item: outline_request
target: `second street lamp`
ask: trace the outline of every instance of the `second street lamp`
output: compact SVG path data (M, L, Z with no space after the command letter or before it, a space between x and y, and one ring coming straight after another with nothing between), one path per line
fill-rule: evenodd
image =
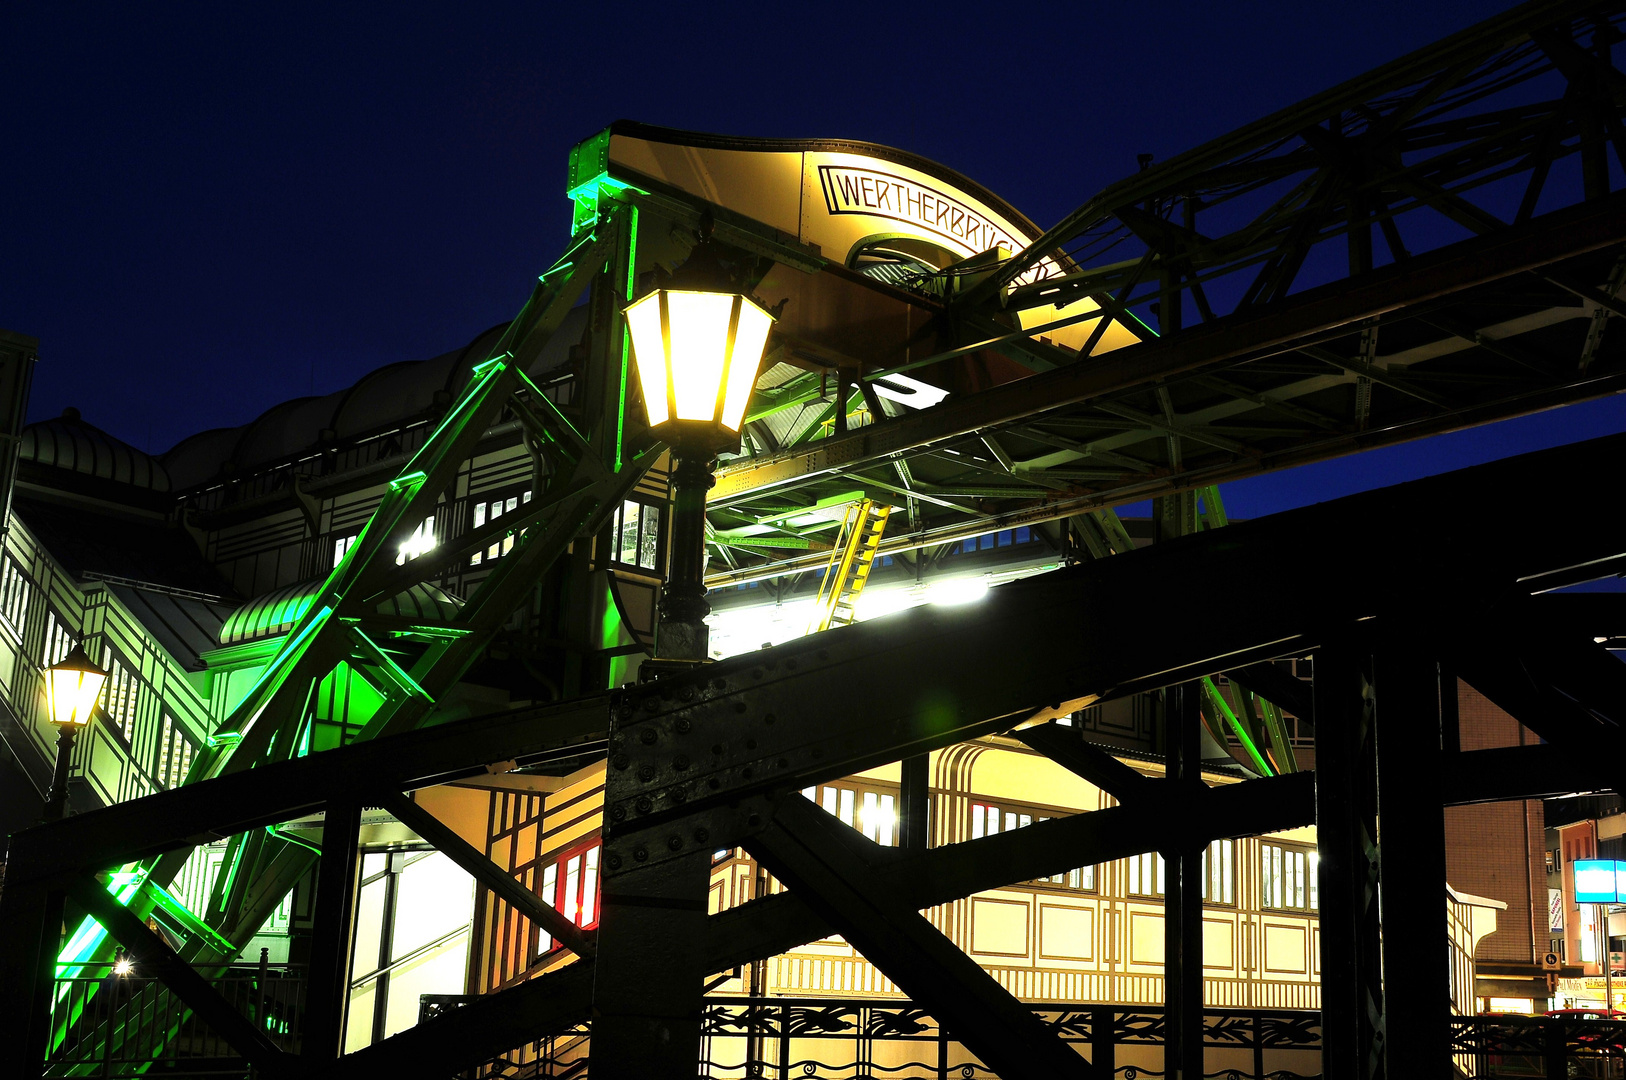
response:
M745 413L775 316L733 284L711 241L709 212L702 220L697 242L689 258L668 281L624 309L648 419L652 431L670 445L674 459L670 574L661 602L657 645L658 661L702 662L708 658L708 630L704 621L710 610L705 597L705 506L717 453L738 448Z
M48 822L60 820L65 814L67 802L67 786L73 745L78 731L90 723L108 673L93 663L80 645L75 645L63 659L45 670L49 720L58 727L57 754L53 781L41 820Z

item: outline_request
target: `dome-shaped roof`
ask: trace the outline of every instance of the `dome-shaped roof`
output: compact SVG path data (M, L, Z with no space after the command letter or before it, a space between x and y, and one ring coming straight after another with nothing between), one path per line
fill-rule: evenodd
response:
M21 434L19 452L22 460L159 492L171 490L169 474L157 460L83 420L77 408L69 407L58 417L27 425Z
M179 489L184 491L220 476L228 464L240 472L288 460L330 442L361 438L419 416L443 411L467 384L473 367L488 357L506 329L504 323L482 333L463 348L424 360L396 362L369 372L350 387L324 396L292 399L273 406L247 425L198 433L179 442L161 457ZM582 339L588 310L584 304L570 311L527 372L533 377L567 363L570 347Z
M240 644L286 633L294 627L310 607L326 578L313 578L270 591L248 602L227 617L220 628L219 639L222 645ZM451 622L463 606L460 599L432 584L421 583L378 605L379 614L402 616L436 622Z

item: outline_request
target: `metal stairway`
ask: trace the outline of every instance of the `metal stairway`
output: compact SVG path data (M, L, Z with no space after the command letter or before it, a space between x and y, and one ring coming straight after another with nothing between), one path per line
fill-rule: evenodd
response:
M856 605L872 570L882 536L892 508L869 499L864 499L850 505L843 519L822 580L808 632L814 633L855 622Z

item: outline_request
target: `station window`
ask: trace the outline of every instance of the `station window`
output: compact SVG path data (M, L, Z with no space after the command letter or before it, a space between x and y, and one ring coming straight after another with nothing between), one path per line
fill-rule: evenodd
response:
M3 565L0 569L0 617L20 639L25 625L30 593L29 585L20 568L9 556L0 560Z
M1165 892L1165 862L1162 856L1155 852L1145 852L1127 859L1127 893L1133 896L1163 896Z
M845 785L827 785L803 789L802 794L850 827L856 828L872 841L883 846L895 846L897 842L897 806L895 794L879 790Z
M441 852L396 850L363 852L352 934L351 971L348 1006L345 1012L345 1053L349 1053L417 1024L424 994L459 994L465 987L474 902L474 880Z
M1014 529L1005 529L962 540L950 549L950 553L966 553L1028 543L1035 538L1030 526L1022 526Z
M67 628L60 620L55 612L48 612L42 651L42 666L48 667L64 659L73 647L73 639Z
M1231 905L1235 904L1235 885L1234 878L1235 858L1234 841L1229 838L1212 842L1204 853L1203 868L1203 899L1209 903Z
M1017 829L1049 819L1044 815L1038 815L1022 810L999 806L979 801L971 806L971 839L977 839ZM1095 886L1095 867L1092 865L1033 880L1030 884L1049 885L1081 890L1093 890Z
M473 503L472 514L472 529L482 529L487 523L512 513L532 500L533 494L530 489L508 496L487 499L483 498ZM516 541L516 536L511 534L486 547L484 551L474 553L470 558L470 565L479 565L483 562L501 557L511 551Z
M1202 901L1210 904L1231 905L1235 904L1235 852L1233 840L1225 839L1212 842L1203 852L1200 876ZM1162 896L1166 894L1166 868L1162 854L1147 851L1127 860L1127 893L1137 896Z
M1318 854L1313 850L1275 843L1261 843L1261 906L1270 909L1313 911L1318 909Z
M400 545L395 564L402 565L407 561L417 558L433 549L437 544L434 528L434 517L430 514Z
M109 646L105 651L104 661L108 674L103 700L105 713L111 725L121 733L128 744L133 739L140 687L140 683L131 673L113 654Z
M598 921L600 844L595 841L589 845L569 851L543 868L539 897L584 930L595 927ZM546 954L553 946L553 939L545 932L541 932L539 944L540 951Z
M155 774L159 783L167 788L175 788L185 780L193 756L193 747L180 725L176 724L167 713L163 718L162 734L158 749Z
M349 536L335 539L334 544L333 568L337 568L343 560L346 554L352 549L359 538L359 534L354 534Z
M659 572L659 563L662 511L657 505L625 499L616 515L612 531L611 561L644 570Z

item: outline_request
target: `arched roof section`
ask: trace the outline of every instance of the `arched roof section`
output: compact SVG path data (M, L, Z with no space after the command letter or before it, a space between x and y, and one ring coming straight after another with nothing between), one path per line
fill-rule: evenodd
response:
M313 578L270 591L250 601L230 614L221 625L219 639L222 645L242 644L287 633L308 610L325 582L325 578ZM432 584L420 583L378 605L378 613L436 622L448 622L456 618L462 606L460 599Z
M505 322L483 332L462 348L426 360L397 362L369 372L348 388L325 396L297 398L274 405L249 424L239 427L208 430L182 440L161 457L180 490L191 489L222 474L228 462L240 471L291 459L330 443L360 438L427 415L439 416L467 384L472 368L489 357L508 326ZM587 321L587 307L584 303L571 310L528 371L533 377L568 364L570 348L581 340Z
M162 493L171 490L170 476L159 461L102 430L82 420L78 410L70 407L60 416L28 425L21 434L19 452L21 460Z
M343 391L321 397L305 397L288 400L270 408L241 430L242 434L231 455L231 464L238 469L245 469L293 457L315 445Z
M210 429L187 437L163 454L160 459L178 490L186 490L202 484L218 476L241 437L242 429L237 427Z
M434 403L436 391L441 390L445 380L445 367L459 355L455 352L422 361L393 364L371 373L355 385L333 418L333 429L339 439L353 438L379 429L429 408Z

